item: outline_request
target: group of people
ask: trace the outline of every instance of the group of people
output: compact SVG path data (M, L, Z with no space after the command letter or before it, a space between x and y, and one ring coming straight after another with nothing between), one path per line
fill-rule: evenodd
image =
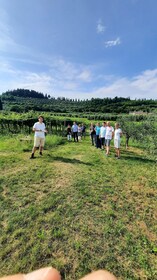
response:
M114 145L116 153L115 155L117 159L120 159L120 142L122 134L122 131L118 123L115 124L115 130L110 124L110 122L103 122L101 127L99 122L95 125L91 122L90 129L90 134L92 145L95 145L97 149L98 148L106 150L106 156L108 156L110 152L110 144L113 137L114 139ZM38 118L38 122L35 123L33 127L33 131L35 132L34 139L34 144L30 158L33 159L36 151L39 147L39 154L42 156L45 140L45 133L47 133L47 130L43 121L43 116L39 116ZM78 125L75 121L71 127L69 123L66 132L68 141L71 141L73 136L74 142L82 141L81 140L83 136L85 139L86 133L86 127L83 123Z
M81 140L83 136L85 139L86 133L86 126L82 123L83 124L78 124L78 126L76 122L73 122L72 128L69 123L68 125L67 130L67 140L70 141L72 140L72 135L74 139L74 142L82 141Z
M110 122L103 122L101 127L99 122L95 125L92 123L91 122L90 129L90 134L92 145L95 145L97 149L98 148L102 149L106 149L106 156L108 156L110 152L110 147L111 141L114 137L114 145L116 154L115 155L117 159L120 159L120 145L122 133L119 123L115 123L115 129L111 126Z

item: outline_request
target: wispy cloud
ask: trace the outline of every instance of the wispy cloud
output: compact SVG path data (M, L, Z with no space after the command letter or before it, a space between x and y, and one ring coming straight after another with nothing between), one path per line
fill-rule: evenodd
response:
M157 87L157 69L143 71L138 75L131 78L123 77L117 77L113 75L103 75L102 65L83 65L77 64L67 61L62 58L50 58L46 60L45 57L40 57L40 61L43 63L41 69L38 64L38 59L36 64L37 68L33 71L28 71L17 69L15 65L11 64L13 61L7 63L6 59L0 58L0 93L4 92L9 89L24 88L30 89L49 94L56 97L61 96L69 98L89 99L92 98L103 98L108 97L112 98L116 96L135 98L148 98L157 99L156 89ZM46 71L42 71L45 67Z
M92 78L91 76L91 72L88 70L83 70L78 76L79 79L85 82L90 82Z
M97 23L97 33L100 34L104 33L104 32L106 28L103 24L101 19L99 19Z
M115 40L106 41L105 43L105 46L106 48L116 46L121 44L121 41L119 37Z

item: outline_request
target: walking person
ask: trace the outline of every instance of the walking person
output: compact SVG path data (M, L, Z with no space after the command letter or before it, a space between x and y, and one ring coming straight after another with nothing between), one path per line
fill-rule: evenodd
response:
M115 157L118 159L120 159L120 145L122 133L122 130L120 128L119 123L115 123L114 139L114 143L115 151L116 152Z
M75 142L77 141L78 143L78 124L77 126L76 122L74 122L72 127L72 131L74 139L74 143Z
M114 129L110 124L110 122L107 122L106 131L105 140L106 138L106 155L108 156L110 152L110 143L114 135Z
M33 159L34 157L35 151L36 153L37 148L39 148L39 153L42 157L42 154L45 142L45 133L47 133L47 131L45 125L43 121L43 116L39 116L38 118L38 122L35 123L33 127L33 131L35 132L34 139L34 145L32 151L32 153L30 159Z

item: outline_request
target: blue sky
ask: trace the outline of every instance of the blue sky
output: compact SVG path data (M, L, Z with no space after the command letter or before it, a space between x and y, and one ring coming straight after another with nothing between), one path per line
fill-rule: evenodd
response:
M121 0L0 0L0 94L5 91L20 88L30 89L49 94L54 97L63 96L69 98L77 98L82 99L113 97L117 96L128 97L132 99L139 98L150 98L157 99L157 18L156 14L157 8L157 0Z

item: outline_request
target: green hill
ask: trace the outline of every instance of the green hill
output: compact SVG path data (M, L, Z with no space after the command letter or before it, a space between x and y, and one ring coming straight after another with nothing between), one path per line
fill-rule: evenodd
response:
M89 100L70 99L63 97L54 98L49 95L36 92L37 91L22 89L16 89L18 90L9 91L2 93L1 97L3 108L3 110L6 110L18 112L27 112L31 110L38 111L56 112L65 113L95 114L107 113L110 114L118 114L127 113L131 112L138 111L145 113L149 113L157 111L157 100L151 100L153 99L148 100L144 99L138 100L132 100L129 98L116 97L112 99L108 98L100 99L102 98L93 98Z

